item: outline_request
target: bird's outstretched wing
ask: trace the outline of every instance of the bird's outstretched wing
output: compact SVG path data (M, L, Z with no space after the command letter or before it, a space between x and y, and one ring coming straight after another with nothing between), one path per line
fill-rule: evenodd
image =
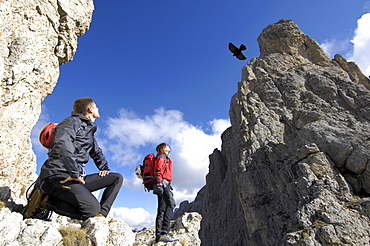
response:
M229 46L229 50L233 53L235 54L235 53L239 51L239 50L235 45L230 42L228 48Z
M237 54L236 57L240 60L245 60L246 58L241 52Z

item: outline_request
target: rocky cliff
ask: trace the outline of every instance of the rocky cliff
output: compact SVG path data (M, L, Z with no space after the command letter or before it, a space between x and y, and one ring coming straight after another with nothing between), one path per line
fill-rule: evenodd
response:
M36 165L34 153L31 148L30 134L31 130L38 120L41 109L41 104L44 98L53 91L58 79L60 65L72 59L77 47L77 38L85 33L90 24L93 10L93 0L82 1L78 0L9 0L0 2L0 106L0 188L11 188L13 200L22 200L26 188L35 178Z
M232 97L229 115L232 126L222 134L222 151L216 150L210 157L210 165L206 185L198 194L193 210L200 211L203 217L200 234L203 245L369 245L370 241L370 93L369 79L363 75L355 63L348 62L338 54L332 61L314 40L302 32L295 23L289 20L282 20L265 28L258 39L260 47L260 57L252 59L242 70L242 79L238 86L238 92Z

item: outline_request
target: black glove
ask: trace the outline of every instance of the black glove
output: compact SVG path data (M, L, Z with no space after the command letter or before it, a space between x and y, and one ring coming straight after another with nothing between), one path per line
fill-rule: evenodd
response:
M153 193L159 195L163 195L164 192L163 185L155 185L153 191Z

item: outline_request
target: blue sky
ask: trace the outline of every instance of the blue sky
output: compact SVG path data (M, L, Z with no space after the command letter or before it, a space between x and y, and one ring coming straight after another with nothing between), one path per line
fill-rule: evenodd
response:
M52 95L48 96L43 103L40 119L32 134L33 146L37 159L37 174L46 157L46 152L36 140L38 132L46 122L58 122L69 116L75 99L86 96L93 97L100 109L101 118L96 121L99 129L96 135L109 163L111 170L122 173L125 177L125 182L114 205L114 215L121 217L133 227L151 226L156 212L156 196L143 191L140 181L133 176L133 170L147 153L155 151L155 146L162 142L168 142L172 148L171 156L174 162L174 179L175 197L178 203L185 199L193 200L197 192L205 183L205 176L208 171L208 155L221 146L220 134L229 126L228 115L230 100L236 89L241 77L241 69L254 57L260 56L257 39L263 28L282 19L292 19L304 33L318 41L331 57L338 52L347 59L357 61L366 75L370 75L369 49L370 45L370 2L361 0L313 0L309 1L285 0L262 0L258 1L218 0L209 1L181 0L113 0L108 2L94 0L95 8L89 32L78 39L78 48L73 60L60 67L60 77ZM238 61L228 50L229 41L239 46L243 42L247 47L245 61ZM88 163L88 173L96 171L93 163Z

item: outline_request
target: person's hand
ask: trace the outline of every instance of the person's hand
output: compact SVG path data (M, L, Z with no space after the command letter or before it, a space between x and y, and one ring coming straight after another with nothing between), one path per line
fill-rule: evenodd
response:
M59 182L63 184L70 181L76 181L80 184L85 184L85 182L82 177L76 178L71 178L70 176L64 180L63 180Z
M100 171L99 172L99 176L103 177L109 174L111 172L108 170L102 170Z

